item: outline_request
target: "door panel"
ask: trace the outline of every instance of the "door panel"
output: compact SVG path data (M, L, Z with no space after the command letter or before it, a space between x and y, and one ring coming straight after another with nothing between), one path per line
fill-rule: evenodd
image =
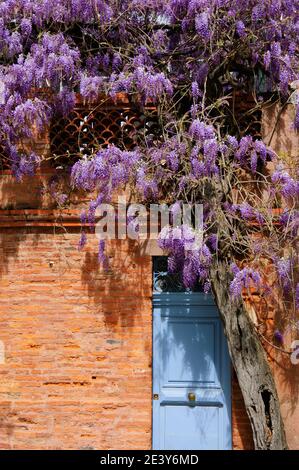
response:
M181 405L183 406L171 405L162 406L161 413L161 428L163 439L162 443L164 449L170 450L174 450L178 449L178 442L180 450L197 449L203 450L210 449L219 449L219 435L218 431L219 425L221 409L217 407L191 406Z
M163 365L164 371L161 371L161 379L165 381L161 386L171 386L171 384L184 387L190 386L191 387L204 386L218 383L217 370L219 362L219 325L217 320L199 319L195 318L187 319L171 318L162 316L161 321L161 341Z
M153 329L153 396L158 399L153 399L153 449L231 449L230 363L226 343L217 309L212 298L201 293L162 293L154 294Z

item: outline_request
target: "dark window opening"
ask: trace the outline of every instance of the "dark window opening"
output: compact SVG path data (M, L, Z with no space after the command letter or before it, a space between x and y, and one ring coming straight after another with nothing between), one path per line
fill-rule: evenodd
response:
M167 256L153 256L153 292L157 294L162 293L168 293L172 292L176 293L185 292L203 292L203 287L201 284L197 283L195 287L191 289L185 287L182 281L181 273L170 273L168 269L168 260Z

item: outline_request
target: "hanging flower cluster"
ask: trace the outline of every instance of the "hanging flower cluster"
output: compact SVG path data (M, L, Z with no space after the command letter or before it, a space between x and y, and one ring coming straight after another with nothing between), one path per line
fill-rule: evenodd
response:
M231 267L235 276L231 284L230 289L231 293L234 298L241 296L243 289L248 289L251 287L260 288L262 283L262 278L258 272L250 268L244 268L240 270L238 268L235 264Z

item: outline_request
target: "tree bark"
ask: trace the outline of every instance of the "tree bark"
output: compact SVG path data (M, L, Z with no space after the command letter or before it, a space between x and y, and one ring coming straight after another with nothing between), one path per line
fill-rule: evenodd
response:
M218 260L212 269L211 278L213 291L223 324L228 343L228 347L233 366L236 372L245 403L246 410L250 420L255 448L259 450L278 450L287 449L287 445L277 392L273 376L265 352L253 323L246 310L243 300L232 300L229 290L231 275L227 264Z

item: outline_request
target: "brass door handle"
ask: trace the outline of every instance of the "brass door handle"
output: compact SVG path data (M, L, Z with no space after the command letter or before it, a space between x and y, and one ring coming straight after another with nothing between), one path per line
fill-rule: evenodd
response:
M191 392L189 392L188 395L188 400L190 401L194 401L196 400L196 396L195 393Z

